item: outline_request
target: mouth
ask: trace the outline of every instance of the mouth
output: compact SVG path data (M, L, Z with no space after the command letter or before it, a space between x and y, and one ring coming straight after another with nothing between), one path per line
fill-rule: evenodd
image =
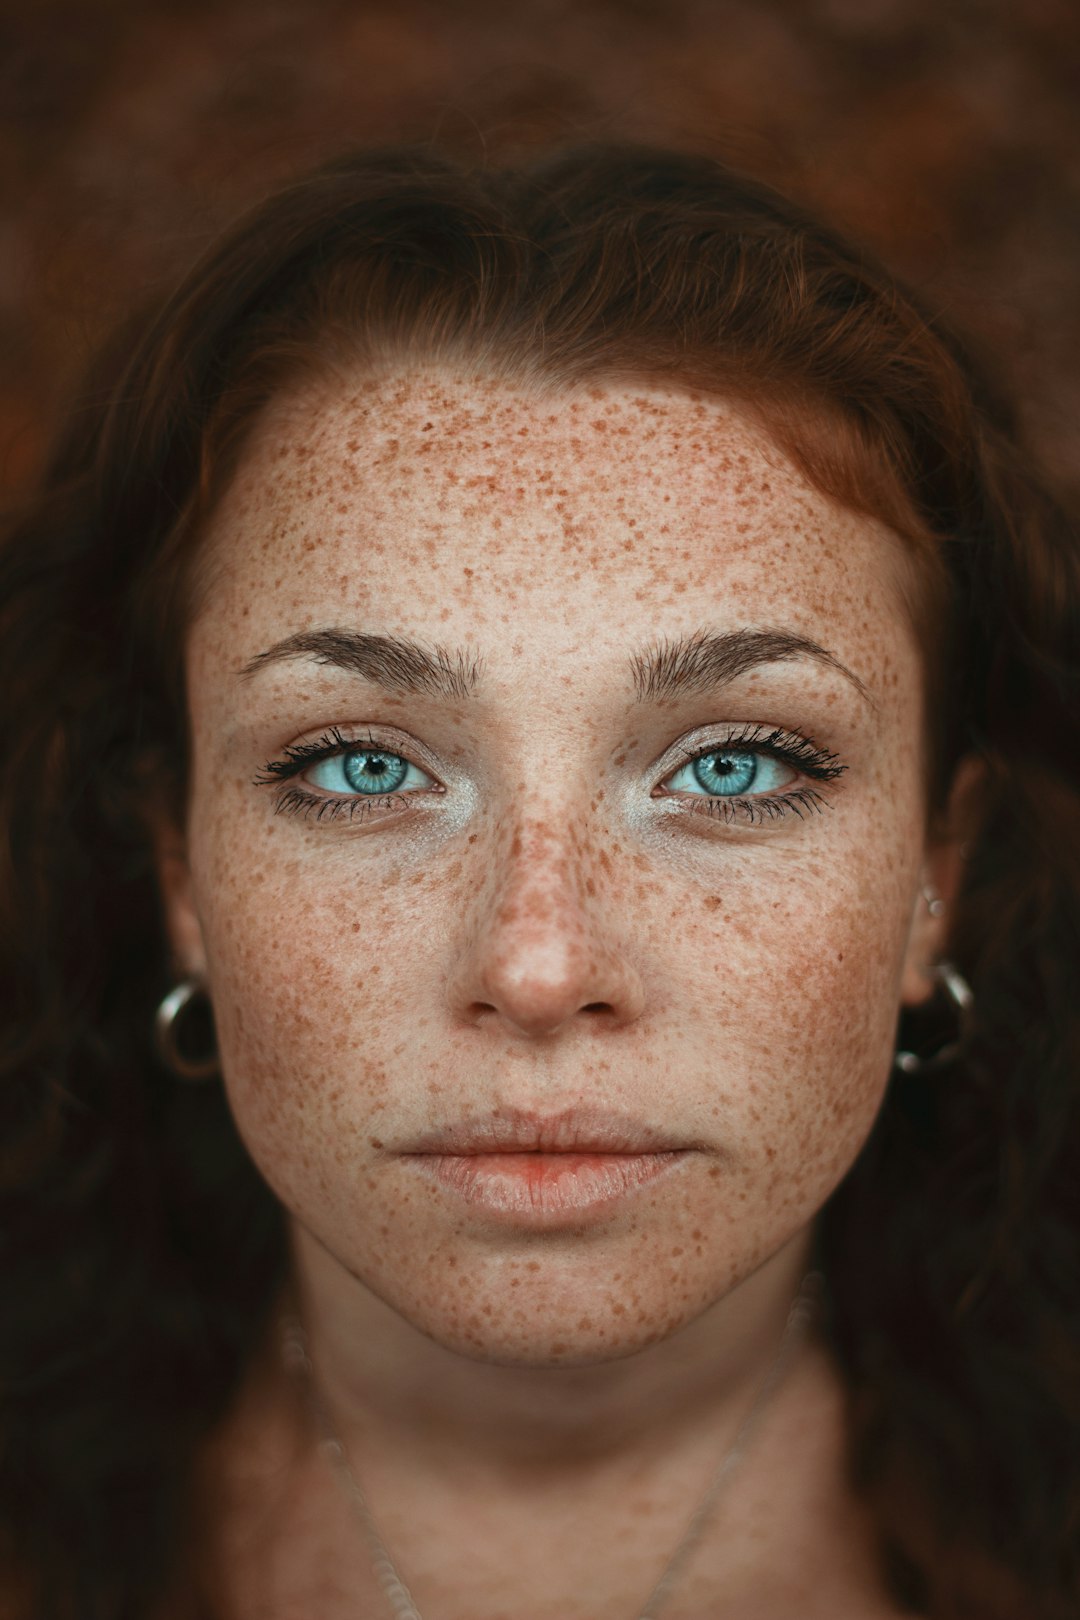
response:
M415 1141L405 1153L406 1162L425 1179L446 1189L474 1212L511 1225L548 1227L602 1218L613 1207L682 1165L703 1144L692 1143L631 1116L578 1107L547 1116L509 1107L485 1116L473 1116L442 1127Z
M525 1109L508 1107L494 1109L490 1114L470 1116L431 1131L402 1150L406 1153L463 1157L525 1153L543 1155L650 1155L704 1147L633 1116L597 1108L575 1107L544 1115Z

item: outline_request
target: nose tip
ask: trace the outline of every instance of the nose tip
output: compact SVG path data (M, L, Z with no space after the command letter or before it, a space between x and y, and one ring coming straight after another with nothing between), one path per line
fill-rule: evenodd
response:
M637 1002L612 963L598 958L595 950L558 936L536 944L532 950L505 950L489 963L478 988L481 996L472 1010L478 1020L487 1013L499 1016L532 1038L555 1034L579 1012L605 1016L617 1023L637 1015Z
M494 870L485 894L479 897L468 944L460 956L454 976L453 998L460 1014L473 1023L500 1020L520 1035L537 1038L556 1033L581 1013L619 1025L639 1017L645 1000L642 979L619 933L621 917L614 895L597 896L597 884L584 882L582 845L578 844L576 861L568 859L563 844L550 836L513 839L505 866Z

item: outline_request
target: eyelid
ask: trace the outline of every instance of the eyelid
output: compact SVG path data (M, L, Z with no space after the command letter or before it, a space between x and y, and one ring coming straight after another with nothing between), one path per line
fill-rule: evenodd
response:
M789 779L773 788L768 795L759 789L753 796L770 796L778 797L795 786L804 774L796 763L789 756L761 748L727 749L721 744L712 744L701 750L696 750L685 762L666 773L660 786L674 794L681 794L687 790L668 786L676 775L680 775L699 761L726 751L736 758L745 755L764 762L767 770L769 765L778 766L789 774ZM737 793L726 795L716 794L710 795L706 792L703 797L744 797L748 795Z
M837 755L805 733L765 722L729 722L713 724L700 729L692 744L685 737L679 739L661 758L657 766L659 786L680 768L720 748L740 749L778 759L817 781L832 780L847 772L848 768Z
M744 819L782 817L801 802L808 808L830 807L811 783L833 782L849 769L835 754L798 732L760 722L728 723L700 728L692 745L685 736L671 746L654 769L661 772L650 796L693 806L693 810ZM410 736L402 746L395 739L406 735L393 726L380 727L383 736L375 736L370 723L363 736L345 736L340 726L332 725L314 742L298 741L283 748L284 758L268 762L263 775L254 778L256 784L274 784L280 789L275 809L282 810L287 801L296 801L292 808L336 819L339 813L362 816L397 800L408 809L415 801L447 793L437 771L413 758L414 752L425 759L428 751ZM768 792L746 794L694 795L664 786L672 774L710 753L725 749L778 760L796 772L796 779ZM433 788L393 789L382 795L334 794L305 781L305 772L316 764L367 748L391 753L433 778ZM285 784L300 779L298 785L286 789ZM806 779L802 787L796 786L799 775Z
M439 771L427 749L414 738L394 726L369 723L354 729L331 725L309 738L302 738L281 747L277 758L269 760L254 781L258 785L294 780L308 769L322 761L367 748L391 753L430 775L441 792L446 790Z
M685 735L668 746L653 768L657 773L657 786L681 767L693 762L717 748L742 746L795 764L828 760L836 767L827 774L838 776L847 770L837 756L802 732L763 722L715 722L699 729L692 742ZM429 751L415 738L391 724L368 724L345 730L337 724L327 727L319 734L283 745L278 759L269 761L264 768L276 782L299 773L283 769L287 760L296 761L301 756L300 769L324 759L365 747L386 749L429 773L439 782L440 770Z

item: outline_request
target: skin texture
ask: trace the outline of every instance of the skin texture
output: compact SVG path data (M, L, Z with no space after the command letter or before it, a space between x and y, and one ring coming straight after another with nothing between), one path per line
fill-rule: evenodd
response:
M818 495L745 414L725 402L627 385L550 393L419 367L381 378L340 377L281 396L262 419L206 538L209 584L190 632L187 661L194 769L185 829L162 829L160 866L177 969L207 978L230 1105L254 1161L289 1213L295 1285L321 1390L425 1617L611 1617L638 1613L771 1361L808 1258L813 1219L863 1146L888 1085L899 1007L926 998L943 924L929 915L922 884L950 897L957 876L954 846L924 846L920 653L899 592L907 555L896 535ZM886 1612L842 1476L842 1393L820 1345L808 1343L773 1401L721 1526L666 1612L698 1616L712 1600L745 1617ZM503 1107L552 1112L585 1101L632 1113L696 1147L677 1173L619 1203L599 1222L547 1231L498 1224L408 1171L400 1155L424 1130ZM261 1614L311 1599L323 1616L354 1615L372 1584L356 1523L268 1351L218 1461L249 1508L225 1555ZM767 795L815 785L825 804L757 822L709 815L674 746L701 751L748 724L782 728L836 757L845 773L816 785L790 765L763 762ZM409 637L475 658L483 691L469 698L393 693L307 657L242 668L285 636L326 626ZM665 638L748 625L806 634L859 678L802 657L756 666L719 691L637 702L628 659ZM284 787L340 798L342 773L257 782L268 763L334 727L410 758L416 798L359 822L274 811ZM272 1529L273 1555L248 1550Z

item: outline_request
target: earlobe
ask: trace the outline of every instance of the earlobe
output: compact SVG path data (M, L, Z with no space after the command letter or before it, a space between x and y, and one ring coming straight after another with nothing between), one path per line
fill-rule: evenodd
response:
M174 972L181 978L205 978L207 966L201 925L195 903L193 885L184 840L174 827L159 823L154 832L155 863L162 902L164 923L169 944Z
M915 1007L934 995L936 984L931 969L945 956L951 916L961 889L966 846L978 829L977 803L987 770L985 760L969 753L959 762L953 777L946 814L947 832L925 851L906 949L901 986L901 1005Z
M923 879L916 901L907 943L901 985L901 1005L916 1006L929 999L934 994L935 984L931 969L943 954L950 905L938 884L933 881L924 866Z

